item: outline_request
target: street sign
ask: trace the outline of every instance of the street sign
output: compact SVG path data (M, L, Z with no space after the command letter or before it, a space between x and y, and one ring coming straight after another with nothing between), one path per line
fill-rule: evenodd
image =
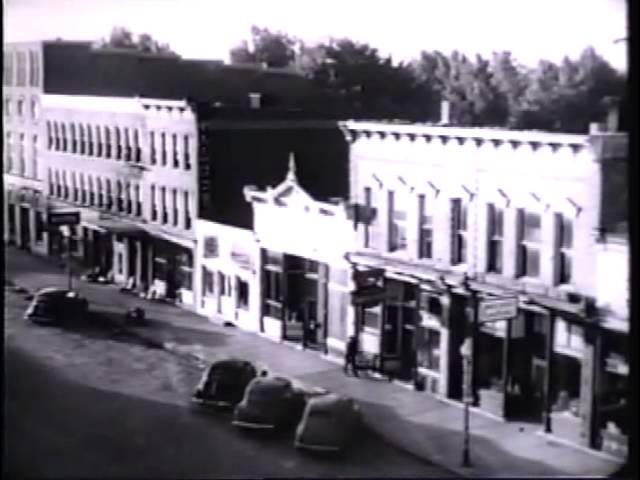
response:
M513 318L517 316L518 301L517 297L508 297L504 298L499 298L482 300L479 305L479 322L490 322L509 319Z
M78 225L80 222L80 211L67 211L65 212L49 212L48 217L48 227L56 227L64 225Z

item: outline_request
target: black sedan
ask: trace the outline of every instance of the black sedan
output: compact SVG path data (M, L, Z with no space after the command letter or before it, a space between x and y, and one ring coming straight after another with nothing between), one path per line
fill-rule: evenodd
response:
M79 320L80 321L84 320L87 316L89 309L88 301L76 292L70 290L58 288L45 288L36 293L25 313L25 319L29 320L35 323L47 324L60 323Z
M264 377L260 376L251 381L247 388L243 399L236 407L234 413L233 424L239 427L255 429L280 429L294 426L299 422L306 404L305 392L295 388L290 380L282 377Z
M216 407L231 407L236 405L242 400L247 386L257 375L257 371L254 365L248 361L236 359L225 359L212 363L204 373L192 397L193 401L198 405Z

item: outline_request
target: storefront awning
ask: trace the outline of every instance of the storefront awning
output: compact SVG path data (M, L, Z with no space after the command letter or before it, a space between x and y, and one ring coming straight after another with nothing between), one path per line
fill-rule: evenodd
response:
M135 224L117 219L106 219L102 218L90 223L91 225L108 232L118 234L137 237L139 238L147 236L147 233L145 229Z
M146 232L149 236L158 238L168 242L173 243L190 250L195 248L196 244L195 239L191 239L179 236L175 234L168 232L162 230L152 225L146 225L144 228Z

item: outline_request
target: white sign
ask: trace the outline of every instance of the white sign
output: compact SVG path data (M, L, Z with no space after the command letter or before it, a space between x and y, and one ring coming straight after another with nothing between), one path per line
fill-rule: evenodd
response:
M488 299L480 302L479 309L479 320L482 322L504 320L513 318L517 316L517 312L518 302L516 297L512 297L508 298Z

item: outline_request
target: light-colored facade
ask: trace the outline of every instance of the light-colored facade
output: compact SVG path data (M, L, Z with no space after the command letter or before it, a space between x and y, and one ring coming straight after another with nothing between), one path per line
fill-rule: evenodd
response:
M259 293L259 248L253 232L249 230L198 219L195 228L197 243L195 270L195 285L197 312L209 318L215 317L224 319L248 331L258 331L260 298Z
M357 222L358 247L348 255L354 272L372 272L385 294L354 292L356 326L362 343L370 344L382 370L446 397L462 398L462 359L460 348L466 336L474 338L472 384L476 405L507 418L537 418L549 430L589 446L603 443L598 429L604 416L595 413L604 401L595 384L605 366L603 357L608 329L593 320L607 315L599 303L602 290L598 274L603 267L602 236L603 188L611 164L626 158L627 135L612 133L577 135L367 122L344 122L343 129L351 144L350 189ZM508 320L482 324L482 304L498 298L516 298L517 315ZM629 326L624 314L619 320Z
M272 338L303 343L305 347L318 349L328 352L343 352L348 335L352 332L353 323L348 306L351 283L349 276L349 265L345 258L345 253L354 246L353 223L348 219L345 204L337 200L333 203L315 201L300 185L296 177L294 160L291 156L289 171L285 180L278 186L261 191L253 187L245 187L245 197L253 206L255 235L261 252L260 261L261 280L259 330Z
M193 305L193 257L195 245L194 219L197 203L197 133L195 116L187 102L153 99L52 95L43 95L43 151L41 167L50 208L54 210L80 210L82 223L75 233L78 239L76 253L87 268L97 268L112 276L116 283L129 284L152 296L174 298L188 306ZM54 237L51 242L52 251L62 251Z

